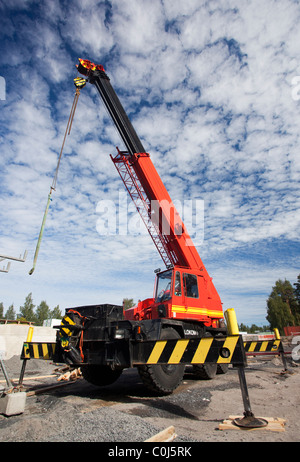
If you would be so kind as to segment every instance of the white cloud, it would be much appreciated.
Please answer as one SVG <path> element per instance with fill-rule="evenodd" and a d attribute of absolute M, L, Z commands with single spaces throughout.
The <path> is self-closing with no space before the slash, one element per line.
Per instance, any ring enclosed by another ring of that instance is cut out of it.
<path fill-rule="evenodd" d="M 161 49 L 161 44 L 163 21 L 161 3 L 159 0 L 155 0 L 148 2 L 144 0 L 140 1 L 135 0 L 128 2 L 124 0 L 113 2 L 113 23 L 116 42 L 120 44 L 121 51 L 132 53 L 140 53 L 144 55 L 151 53 L 158 45 Z"/>

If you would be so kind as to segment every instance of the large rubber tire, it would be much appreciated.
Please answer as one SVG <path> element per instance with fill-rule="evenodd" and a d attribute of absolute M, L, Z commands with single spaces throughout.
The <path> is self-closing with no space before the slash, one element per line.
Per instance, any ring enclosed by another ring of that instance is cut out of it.
<path fill-rule="evenodd" d="M 120 376 L 122 372 L 122 369 L 112 369 L 108 366 L 98 365 L 89 365 L 85 366 L 82 366 L 81 369 L 82 374 L 85 380 L 94 385 L 98 386 L 102 386 L 109 385 L 115 382 Z"/>
<path fill-rule="evenodd" d="M 229 368 L 228 364 L 224 364 L 226 363 L 222 364 L 218 364 L 217 369 L 217 374 L 226 374 L 228 371 L 228 366 Z"/>
<path fill-rule="evenodd" d="M 198 379 L 206 380 L 210 380 L 214 379 L 217 373 L 218 367 L 217 363 L 207 363 L 209 364 L 204 364 L 194 365 L 193 368 L 193 372 L 194 376 Z M 205 337 L 211 337 L 211 334 L 207 333 L 206 333 Z"/>
<path fill-rule="evenodd" d="M 209 380 L 214 379 L 217 373 L 217 364 L 202 364 L 200 365 L 194 365 L 193 368 L 193 372 L 194 376 L 198 379 Z"/>
<path fill-rule="evenodd" d="M 138 366 L 138 371 L 144 385 L 148 389 L 156 394 L 161 396 L 171 394 L 179 385 L 183 379 L 185 368 L 185 364 L 179 364 L 177 365 L 150 365 Z M 181 337 L 176 330 L 170 327 L 162 329 L 161 340 L 179 339 Z"/>

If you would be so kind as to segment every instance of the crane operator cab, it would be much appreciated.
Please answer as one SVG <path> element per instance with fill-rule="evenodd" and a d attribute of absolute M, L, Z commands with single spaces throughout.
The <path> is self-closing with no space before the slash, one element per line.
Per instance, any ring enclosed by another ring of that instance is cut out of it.
<path fill-rule="evenodd" d="M 219 322 L 223 317 L 222 304 L 210 277 L 206 277 L 202 270 L 195 270 L 177 266 L 157 273 L 156 278 L 154 292 L 154 297 L 139 302 L 137 306 L 125 311 L 125 319 L 137 320 L 166 318 L 171 319 L 199 321 L 208 327 L 219 328 Z"/>

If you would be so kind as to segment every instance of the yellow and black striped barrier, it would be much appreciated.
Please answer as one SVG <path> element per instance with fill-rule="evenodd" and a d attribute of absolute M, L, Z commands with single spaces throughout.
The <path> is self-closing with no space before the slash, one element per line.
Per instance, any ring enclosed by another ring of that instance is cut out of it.
<path fill-rule="evenodd" d="M 33 359 L 41 359 L 48 360 L 53 359 L 56 347 L 56 343 L 31 342 L 24 342 L 21 354 L 21 358 L 22 360 Z"/>
<path fill-rule="evenodd" d="M 276 336 L 277 338 L 273 340 L 249 341 L 244 342 L 244 348 L 246 357 L 249 356 L 258 356 L 275 355 L 280 356 L 285 370 L 286 371 L 288 370 L 287 361 L 285 356 L 285 352 L 280 337 Z"/>
<path fill-rule="evenodd" d="M 244 347 L 246 355 L 252 354 L 255 353 L 279 353 L 281 350 L 281 340 L 277 340 L 273 340 L 251 341 L 244 341 Z"/>
<path fill-rule="evenodd" d="M 245 356 L 249 356 L 257 354 L 280 354 L 283 350 L 281 340 L 247 341 L 243 341 L 241 336 L 236 336 L 218 337 L 210 337 L 198 339 L 189 339 L 167 340 L 136 342 L 132 348 L 132 365 L 151 364 L 203 364 L 207 363 L 228 364 L 245 364 Z M 39 359 L 50 360 L 54 358 L 55 352 L 57 347 L 57 343 L 29 342 L 24 342 L 20 359 Z"/>
<path fill-rule="evenodd" d="M 227 364 L 245 365 L 245 358 L 242 337 L 238 335 L 223 337 L 209 337 L 194 339 L 163 340 L 138 342 L 134 344 L 132 350 L 132 365 L 157 364 L 204 364 L 208 363 Z"/>
<path fill-rule="evenodd" d="M 241 365 L 246 363 L 243 344 L 241 336 L 236 336 L 218 337 L 209 337 L 194 339 L 186 339 L 133 342 L 131 346 L 131 365 L 160 364 L 200 364 L 209 363 Z M 24 342 L 21 355 L 21 359 L 45 359 L 43 360 L 55 359 L 57 343 Z"/>

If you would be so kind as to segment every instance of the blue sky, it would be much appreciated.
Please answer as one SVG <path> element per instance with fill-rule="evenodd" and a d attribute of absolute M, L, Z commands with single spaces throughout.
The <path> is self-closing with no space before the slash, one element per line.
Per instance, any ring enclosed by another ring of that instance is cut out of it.
<path fill-rule="evenodd" d="M 13 303 L 17 312 L 30 291 L 35 304 L 45 299 L 51 308 L 59 304 L 60 308 L 98 303 L 121 303 L 124 297 L 139 299 L 152 297 L 154 280 L 153 270 L 163 265 L 149 236 L 139 228 L 129 200 L 127 205 L 133 224 L 128 234 L 104 235 L 98 232 L 102 207 L 106 202 L 118 205 L 124 187 L 109 157 L 122 144 L 94 88 L 90 84 L 82 90 L 71 134 L 67 140 L 35 272 L 29 276 L 38 235 L 74 95 L 73 79 L 77 74 L 75 66 L 79 57 L 104 65 L 112 83 L 174 201 L 194 200 L 204 204 L 204 240 L 196 235 L 194 241 L 223 302 L 224 309 L 235 307 L 239 323 L 266 325 L 266 300 L 276 280 L 285 278 L 295 283 L 300 272 L 299 263 L 299 179 L 300 65 L 300 6 L 298 1 L 285 0 L 239 1 L 166 0 L 58 1 L 8 0 L 1 4 L 0 109 L 0 254 L 18 256 L 28 250 L 26 263 L 12 263 L 9 273 L 0 273 L 1 300 L 6 308 Z"/>

